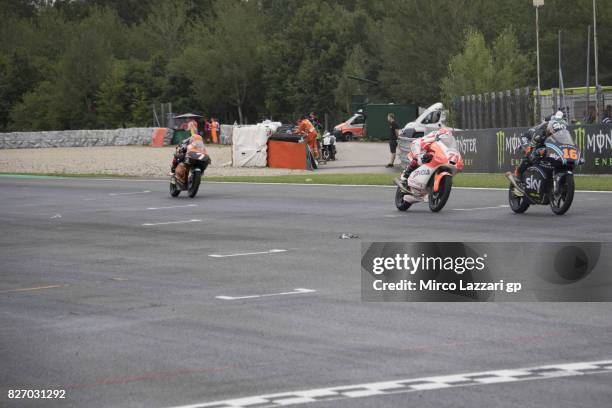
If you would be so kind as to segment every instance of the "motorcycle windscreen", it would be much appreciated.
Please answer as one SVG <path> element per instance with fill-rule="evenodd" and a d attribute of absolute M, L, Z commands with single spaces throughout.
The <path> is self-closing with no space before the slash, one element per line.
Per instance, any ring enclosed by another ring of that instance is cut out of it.
<path fill-rule="evenodd" d="M 550 144 L 550 142 L 555 143 L 559 145 L 576 145 L 576 144 L 571 135 L 569 131 L 565 129 L 563 129 L 551 135 L 547 140 Z"/>
<path fill-rule="evenodd" d="M 444 134 L 440 136 L 438 141 L 445 145 L 448 149 L 454 151 L 459 151 L 458 146 L 456 140 L 452 135 Z"/>

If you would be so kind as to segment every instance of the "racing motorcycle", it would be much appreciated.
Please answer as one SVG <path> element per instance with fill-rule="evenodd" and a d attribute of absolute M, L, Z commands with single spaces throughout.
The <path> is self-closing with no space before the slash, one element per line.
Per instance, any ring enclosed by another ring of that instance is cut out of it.
<path fill-rule="evenodd" d="M 326 161 L 332 160 L 336 160 L 336 153 L 337 153 L 335 144 L 336 140 L 336 137 L 328 132 L 326 132 L 322 137 L 321 155 L 323 160 Z"/>
<path fill-rule="evenodd" d="M 177 197 L 181 191 L 187 191 L 190 198 L 195 197 L 199 189 L 202 175 L 210 162 L 210 159 L 205 148 L 202 139 L 190 142 L 185 153 L 185 159 L 176 167 L 175 172 L 171 177 L 170 184 L 170 196 Z"/>
<path fill-rule="evenodd" d="M 524 187 L 525 195 L 518 191 L 511 183 L 509 189 L 509 200 L 510 208 L 516 213 L 524 213 L 532 205 L 550 205 L 552 212 L 558 215 L 564 215 L 569 209 L 573 200 L 575 187 L 573 173 L 574 167 L 584 162 L 580 152 L 567 129 L 562 129 L 547 137 L 544 146 L 535 151 L 534 158 L 531 164 L 523 173 L 520 181 Z"/>
<path fill-rule="evenodd" d="M 452 187 L 453 176 L 463 169 L 464 164 L 456 141 L 452 134 L 443 134 L 436 137 L 430 147 L 432 154 L 431 160 L 412 171 L 407 181 L 408 188 L 406 189 L 398 178 L 394 179 L 398 187 L 395 196 L 395 205 L 398 210 L 405 211 L 414 203 L 428 201 L 430 210 L 434 212 L 440 211 L 445 205 L 450 195 Z M 410 161 L 421 153 L 419 139 L 410 144 L 410 151 L 408 155 Z"/>

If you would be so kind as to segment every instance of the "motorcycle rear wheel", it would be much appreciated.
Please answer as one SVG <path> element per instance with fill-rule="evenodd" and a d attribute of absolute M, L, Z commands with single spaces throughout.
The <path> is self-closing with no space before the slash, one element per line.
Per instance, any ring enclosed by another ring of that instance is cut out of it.
<path fill-rule="evenodd" d="M 406 211 L 411 205 L 412 204 L 407 202 L 403 199 L 405 195 L 405 193 L 398 187 L 396 191 L 395 198 L 395 202 L 396 208 L 400 211 Z"/>
<path fill-rule="evenodd" d="M 559 195 L 555 196 L 553 192 L 551 192 L 550 203 L 551 210 L 557 215 L 562 215 L 566 213 L 569 209 L 572 203 L 574 195 L 575 188 L 573 176 L 572 174 L 567 174 L 562 178 L 563 182 L 560 187 L 561 191 Z"/>

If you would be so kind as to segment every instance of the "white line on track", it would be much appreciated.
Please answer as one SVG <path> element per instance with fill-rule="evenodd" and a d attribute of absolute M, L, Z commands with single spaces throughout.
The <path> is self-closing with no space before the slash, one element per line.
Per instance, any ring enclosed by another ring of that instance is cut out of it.
<path fill-rule="evenodd" d="M 152 226 L 163 225 L 176 224 L 191 223 L 198 222 L 202 222 L 202 220 L 200 219 L 190 219 L 192 220 L 173 221 L 169 222 L 151 223 L 143 223 L 142 226 Z"/>
<path fill-rule="evenodd" d="M 187 205 L 168 206 L 164 207 L 150 207 L 146 209 L 149 210 L 156 210 L 167 209 L 180 208 L 191 207 L 195 207 L 198 205 L 196 204 L 189 204 Z"/>
<path fill-rule="evenodd" d="M 458 211 L 474 211 L 479 210 L 494 209 L 509 208 L 509 205 L 501 205 L 497 206 L 488 207 L 470 208 L 457 208 L 451 210 Z"/>
<path fill-rule="evenodd" d="M 603 373 L 612 373 L 612 360 L 590 362 L 581 362 L 514 369 L 505 369 L 493 371 L 465 373 L 461 374 L 396 380 L 391 381 L 349 385 L 327 388 L 322 388 L 263 395 L 252 396 L 206 403 L 202 403 L 173 407 L 178 408 L 247 408 L 251 407 L 266 408 L 330 401 L 413 392 L 421 392 L 440 389 L 535 380 Z"/>
<path fill-rule="evenodd" d="M 0 293 L 9 293 L 26 292 L 40 290 L 44 289 L 61 288 L 69 286 L 70 285 L 65 284 L 62 284 L 58 285 L 52 285 L 35 287 L 25 288 L 14 289 L 4 290 L 0 291 Z"/>
<path fill-rule="evenodd" d="M 294 291 L 288 292 L 273 293 L 269 294 L 253 295 L 235 297 L 229 296 L 216 296 L 215 299 L 227 300 L 231 300 L 248 299 L 265 297 L 276 296 L 291 295 L 298 294 L 311 293 L 316 292 L 316 290 L 303 288 L 295 288 Z"/>
<path fill-rule="evenodd" d="M 218 258 L 225 258 L 229 257 L 246 256 L 252 255 L 269 254 L 287 252 L 287 249 L 270 249 L 272 250 L 257 252 L 240 253 L 232 254 L 212 254 L 208 255 L 209 257 Z"/>
<path fill-rule="evenodd" d="M 134 192 L 118 193 L 109 193 L 110 196 L 118 196 L 127 195 L 144 194 L 151 193 L 151 191 L 149 190 L 145 190 L 143 191 Z"/>

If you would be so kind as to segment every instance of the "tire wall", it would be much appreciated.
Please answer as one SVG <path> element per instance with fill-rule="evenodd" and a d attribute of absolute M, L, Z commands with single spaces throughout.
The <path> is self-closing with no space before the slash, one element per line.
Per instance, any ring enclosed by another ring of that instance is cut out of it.
<path fill-rule="evenodd" d="M 105 146 L 146 145 L 151 145 L 152 140 L 154 133 L 157 128 L 121 128 L 123 129 L 105 130 L 82 130 L 60 131 L 24 132 L 0 133 L 0 149 L 33 148 L 74 147 Z M 173 131 L 170 129 L 166 129 L 166 134 L 164 138 L 163 145 L 167 145 L 171 143 Z"/>

